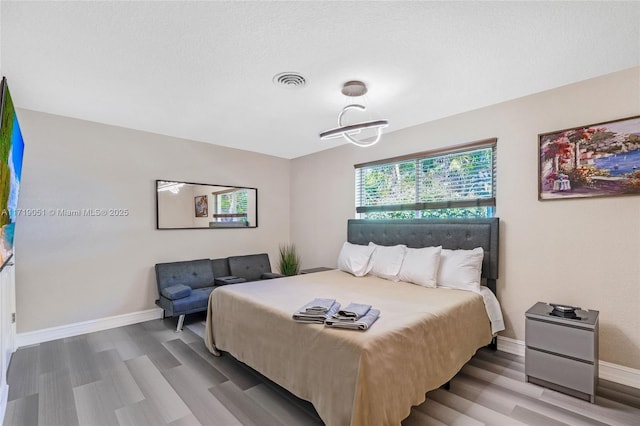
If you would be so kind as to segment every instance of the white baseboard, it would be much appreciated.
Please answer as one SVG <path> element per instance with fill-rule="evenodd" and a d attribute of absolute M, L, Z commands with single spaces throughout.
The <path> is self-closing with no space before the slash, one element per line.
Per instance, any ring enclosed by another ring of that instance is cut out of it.
<path fill-rule="evenodd" d="M 599 378 L 640 389 L 640 370 L 604 361 L 599 361 Z M 497 344 L 499 350 L 509 353 L 521 356 L 525 356 L 525 342 L 501 336 L 498 336 Z"/>
<path fill-rule="evenodd" d="M 501 351 L 525 357 L 525 342 L 506 337 L 498 336 L 497 339 L 497 349 Z"/>
<path fill-rule="evenodd" d="M 603 361 L 599 361 L 599 377 L 606 380 L 618 383 L 640 389 L 640 370 Z"/>
<path fill-rule="evenodd" d="M 38 330 L 30 332 L 16 334 L 16 348 L 54 340 L 118 327 L 161 318 L 163 309 L 157 308 L 98 319 Z"/>

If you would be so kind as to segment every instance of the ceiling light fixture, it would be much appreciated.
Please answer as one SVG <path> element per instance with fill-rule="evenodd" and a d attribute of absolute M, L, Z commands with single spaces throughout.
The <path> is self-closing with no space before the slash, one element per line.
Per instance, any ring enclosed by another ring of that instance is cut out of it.
<path fill-rule="evenodd" d="M 352 144 L 361 147 L 368 147 L 374 145 L 381 139 L 382 129 L 389 125 L 387 120 L 375 120 L 356 123 L 347 125 L 343 124 L 343 117 L 346 112 L 350 110 L 366 110 L 366 106 L 354 103 L 344 107 L 338 116 L 338 127 L 320 133 L 320 138 L 324 140 L 342 137 Z M 349 81 L 343 84 L 342 92 L 345 96 L 352 97 L 357 97 L 364 96 L 367 92 L 367 87 L 362 81 Z M 376 131 L 376 135 L 371 139 L 357 139 L 352 137 L 367 129 L 372 129 Z"/>
<path fill-rule="evenodd" d="M 169 191 L 174 194 L 178 194 L 180 190 L 180 188 L 184 186 L 186 184 L 182 183 L 167 181 L 160 181 L 158 185 L 157 191 L 160 192 L 165 191 Z"/>

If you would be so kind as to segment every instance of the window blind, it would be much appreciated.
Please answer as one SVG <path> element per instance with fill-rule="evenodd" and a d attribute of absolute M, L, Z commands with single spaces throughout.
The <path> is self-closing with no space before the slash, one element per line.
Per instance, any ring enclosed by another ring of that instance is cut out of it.
<path fill-rule="evenodd" d="M 361 217 L 376 218 L 375 213 L 387 213 L 378 217 L 383 218 L 399 217 L 404 218 L 433 216 L 429 211 L 440 211 L 435 215 L 441 217 L 490 216 L 493 208 L 496 204 L 496 139 L 460 146 L 447 151 L 426 152 L 363 164 L 356 166 L 356 211 Z"/>

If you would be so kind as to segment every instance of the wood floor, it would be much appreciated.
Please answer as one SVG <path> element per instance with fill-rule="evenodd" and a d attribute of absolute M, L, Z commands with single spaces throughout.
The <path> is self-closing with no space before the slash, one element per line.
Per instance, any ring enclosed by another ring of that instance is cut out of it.
<path fill-rule="evenodd" d="M 175 320 L 157 320 L 21 348 L 13 355 L 8 375 L 9 395 L 4 425 L 46 425 L 59 426 L 86 425 L 204 425 L 225 426 L 229 425 L 290 426 L 323 424 L 311 404 L 297 398 L 229 356 L 214 357 L 205 349 L 201 336 L 201 318 L 196 317 L 182 333 L 174 333 Z M 510 354 L 481 350 L 452 381 L 450 390 L 439 389 L 428 393 L 426 402 L 412 410 L 411 416 L 403 422 L 404 426 L 433 425 L 617 425 L 640 426 L 640 390 L 601 380 L 595 405 L 524 382 L 524 359 Z"/>

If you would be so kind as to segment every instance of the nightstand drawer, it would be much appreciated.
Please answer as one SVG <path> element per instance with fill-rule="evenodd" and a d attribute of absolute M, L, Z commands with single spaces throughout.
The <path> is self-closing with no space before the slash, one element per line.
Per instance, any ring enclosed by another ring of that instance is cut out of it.
<path fill-rule="evenodd" d="M 595 366 L 590 364 L 565 358 L 551 354 L 526 348 L 525 355 L 525 363 L 526 375 L 547 381 L 591 395 L 595 394 Z"/>
<path fill-rule="evenodd" d="M 527 347 L 540 349 L 592 362 L 595 358 L 594 331 L 555 324 L 531 319 L 526 319 L 526 343 Z"/>

